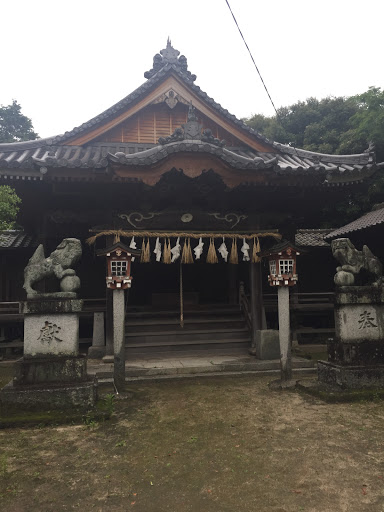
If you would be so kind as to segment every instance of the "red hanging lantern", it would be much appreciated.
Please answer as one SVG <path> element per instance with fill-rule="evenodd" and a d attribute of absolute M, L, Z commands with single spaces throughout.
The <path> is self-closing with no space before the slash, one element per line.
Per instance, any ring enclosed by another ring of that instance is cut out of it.
<path fill-rule="evenodd" d="M 106 284 L 108 289 L 126 289 L 131 287 L 132 278 L 131 271 L 131 263 L 136 259 L 134 258 L 140 256 L 141 251 L 136 249 L 131 249 L 121 242 L 117 242 L 108 248 L 96 251 L 98 256 L 107 256 L 107 269 Z"/>
<path fill-rule="evenodd" d="M 296 267 L 296 258 L 300 253 L 299 249 L 293 244 L 287 241 L 283 241 L 269 249 L 269 250 L 262 253 L 261 256 L 268 257 L 269 263 L 269 271 L 268 280 L 271 286 L 292 286 L 296 284 L 298 280 L 298 277 Z"/>

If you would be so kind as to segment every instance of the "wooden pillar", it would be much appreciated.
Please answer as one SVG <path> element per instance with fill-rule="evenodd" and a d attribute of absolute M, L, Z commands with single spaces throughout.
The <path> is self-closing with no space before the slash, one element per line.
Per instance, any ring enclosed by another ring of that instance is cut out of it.
<path fill-rule="evenodd" d="M 259 355 L 259 348 L 257 344 L 257 338 L 258 340 L 257 331 L 262 330 L 262 306 L 263 304 L 261 282 L 261 263 L 259 262 L 257 263 L 250 263 L 250 280 L 251 302 L 252 330 L 252 345 L 256 350 L 256 357 L 260 356 Z"/>

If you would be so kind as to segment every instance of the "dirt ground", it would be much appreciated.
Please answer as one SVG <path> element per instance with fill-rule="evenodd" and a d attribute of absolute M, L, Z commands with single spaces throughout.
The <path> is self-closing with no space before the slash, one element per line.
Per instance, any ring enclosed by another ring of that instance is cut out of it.
<path fill-rule="evenodd" d="M 271 378 L 246 375 L 134 383 L 127 386 L 131 397 L 116 401 L 113 418 L 102 423 L 94 423 L 90 417 L 80 425 L 40 427 L 0 430 L 0 510 L 7 512 L 93 511 L 192 512 L 241 512 L 245 511 L 304 512 L 384 512 L 384 402 L 376 401 L 347 404 L 329 404 L 295 391 L 271 391 L 268 387 Z"/>

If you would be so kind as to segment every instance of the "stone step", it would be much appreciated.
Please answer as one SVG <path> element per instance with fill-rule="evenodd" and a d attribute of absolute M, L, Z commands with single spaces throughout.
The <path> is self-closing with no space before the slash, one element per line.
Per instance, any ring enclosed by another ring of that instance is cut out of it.
<path fill-rule="evenodd" d="M 191 352 L 191 357 L 175 360 L 175 354 L 169 353 L 167 354 L 162 354 L 160 360 L 151 359 L 151 362 L 147 360 L 137 360 L 127 361 L 126 366 L 126 380 L 166 378 L 211 375 L 242 374 L 253 372 L 260 375 L 272 373 L 276 373 L 276 378 L 278 378 L 280 373 L 280 360 L 271 360 L 261 361 L 246 355 L 238 357 L 234 356 L 232 360 L 225 358 L 218 360 L 216 353 L 209 354 L 213 357 L 212 361 L 209 356 L 204 358 L 196 357 Z M 304 372 L 315 373 L 316 371 L 312 361 L 297 358 L 293 358 L 292 365 L 295 372 Z M 90 373 L 96 374 L 100 381 L 112 381 L 113 375 L 113 367 L 107 368 L 103 365 L 102 367 L 89 368 Z"/>
<path fill-rule="evenodd" d="M 193 341 L 198 342 L 214 339 L 228 340 L 233 338 L 249 340 L 249 332 L 245 327 L 238 329 L 216 329 L 212 331 L 208 329 L 201 330 L 199 329 L 187 331 L 183 330 L 177 331 L 173 330 L 167 331 L 153 331 L 131 332 L 127 331 L 125 338 L 127 344 L 136 343 L 144 343 L 156 340 L 158 342 L 170 342 Z"/>
<path fill-rule="evenodd" d="M 180 318 L 155 319 L 127 320 L 125 325 L 126 329 L 126 332 L 157 331 L 168 331 L 175 330 L 181 333 L 190 330 L 199 330 L 203 327 L 205 329 L 214 330 L 222 328 L 241 329 L 244 327 L 245 323 L 243 318 L 221 317 L 219 318 L 204 318 L 184 319 L 184 328 L 180 327 Z"/>
<path fill-rule="evenodd" d="M 241 339 L 234 338 L 230 339 L 218 339 L 204 340 L 203 342 L 194 340 L 183 340 L 164 342 L 166 341 L 150 341 L 138 343 L 130 343 L 125 345 L 127 361 L 131 354 L 149 354 L 153 357 L 167 353 L 185 353 L 185 351 L 199 351 L 204 352 L 212 350 L 216 350 L 220 351 L 224 350 L 234 350 L 247 351 L 251 344 L 251 340 L 242 338 Z"/>
<path fill-rule="evenodd" d="M 186 308 L 184 310 L 184 316 L 190 318 L 199 317 L 218 316 L 222 317 L 223 315 L 228 316 L 241 316 L 242 314 L 238 305 L 230 306 L 213 307 L 209 306 L 192 309 Z M 135 319 L 145 318 L 154 319 L 152 318 L 177 317 L 181 314 L 179 309 L 174 309 L 164 308 L 166 309 L 149 308 L 143 309 L 134 307 L 136 308 L 129 308 L 126 313 L 126 319 L 132 318 Z"/>

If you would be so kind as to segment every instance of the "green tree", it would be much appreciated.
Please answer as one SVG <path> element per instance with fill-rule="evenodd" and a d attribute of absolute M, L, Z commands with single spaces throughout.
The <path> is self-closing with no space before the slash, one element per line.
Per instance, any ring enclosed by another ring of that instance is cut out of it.
<path fill-rule="evenodd" d="M 326 153 L 339 153 L 341 142 L 341 136 L 350 129 L 350 120 L 358 111 L 358 103 L 356 99 L 340 97 L 334 98 L 330 97 L 320 100 L 312 97 L 287 107 L 282 107 L 276 111 L 278 115 L 270 118 L 258 115 L 252 117 L 246 121 L 247 124 L 271 139 L 281 143 L 312 151 Z M 364 149 L 369 145 L 365 143 Z"/>
<path fill-rule="evenodd" d="M 38 134 L 34 132 L 32 122 L 30 119 L 21 113 L 21 107 L 16 100 L 13 100 L 12 104 L 0 107 L 0 143 L 9 143 L 38 139 Z"/>
<path fill-rule="evenodd" d="M 21 200 L 17 195 L 14 189 L 7 185 L 2 185 L 4 186 L 0 186 L 0 231 L 8 230 L 14 228 L 16 218 Z"/>

